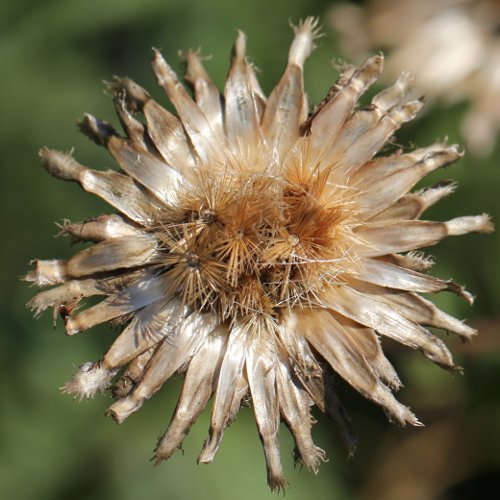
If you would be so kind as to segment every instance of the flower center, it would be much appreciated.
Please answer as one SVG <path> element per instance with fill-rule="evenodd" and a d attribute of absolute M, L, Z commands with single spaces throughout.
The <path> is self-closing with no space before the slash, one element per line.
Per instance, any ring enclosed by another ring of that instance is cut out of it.
<path fill-rule="evenodd" d="M 266 314 L 277 315 L 282 308 L 313 303 L 318 293 L 328 285 L 338 281 L 348 264 L 347 254 L 352 255 L 351 223 L 352 213 L 340 194 L 327 189 L 327 183 L 316 172 L 291 172 L 281 177 L 239 173 L 229 176 L 201 175 L 198 185 L 179 196 L 179 211 L 185 214 L 161 221 L 158 237 L 163 243 L 166 263 L 176 290 L 189 305 L 200 310 L 215 309 L 224 319 Z M 194 268 L 197 272 L 195 277 L 191 272 Z"/>

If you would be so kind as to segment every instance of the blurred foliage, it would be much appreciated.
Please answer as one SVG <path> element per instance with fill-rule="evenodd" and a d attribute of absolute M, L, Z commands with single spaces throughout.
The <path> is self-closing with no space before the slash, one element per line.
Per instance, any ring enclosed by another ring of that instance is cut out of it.
<path fill-rule="evenodd" d="M 235 28 L 242 28 L 249 37 L 249 54 L 259 68 L 262 86 L 267 93 L 280 76 L 292 35 L 287 23 L 311 14 L 324 17 L 331 3 L 324 0 L 288 0 L 247 2 L 187 0 L 5 0 L 0 3 L 1 135 L 2 165 L 0 183 L 3 220 L 0 327 L 0 497 L 27 500 L 171 498 L 178 499 L 241 499 L 272 498 L 265 483 L 265 466 L 251 410 L 243 410 L 231 428 L 213 465 L 197 467 L 195 459 L 208 430 L 209 416 L 205 413 L 185 441 L 185 451 L 155 469 L 149 461 L 158 432 L 167 425 L 179 391 L 179 380 L 172 381 L 136 415 L 119 428 L 101 416 L 110 402 L 106 396 L 78 404 L 57 391 L 81 362 L 97 359 L 115 334 L 106 327 L 69 339 L 59 323 L 54 331 L 49 313 L 35 323 L 24 306 L 34 291 L 18 280 L 26 271 L 30 258 L 63 258 L 73 253 L 67 241 L 50 238 L 57 230 L 52 221 L 79 220 L 110 210 L 103 203 L 48 176 L 39 166 L 37 150 L 44 145 L 64 150 L 75 148 L 78 160 L 96 168 L 112 167 L 112 161 L 99 149 L 76 132 L 74 124 L 84 110 L 116 123 L 110 100 L 102 91 L 101 81 L 115 74 L 131 76 L 162 100 L 148 66 L 151 45 L 160 47 L 168 61 L 178 66 L 177 50 L 202 46 L 204 54 L 214 54 L 207 67 L 220 87 L 223 83 Z M 317 414 L 316 442 L 327 451 L 330 461 L 322 466 L 318 476 L 292 468 L 291 437 L 283 430 L 283 459 L 291 486 L 286 498 L 468 499 L 471 491 L 481 498 L 492 498 L 500 473 L 500 398 L 497 386 L 500 370 L 500 264 L 500 238 L 498 233 L 491 236 L 472 235 L 444 242 L 431 251 L 437 258 L 436 274 L 466 284 L 479 298 L 472 309 L 446 293 L 435 299 L 448 313 L 467 318 L 480 329 L 480 336 L 468 347 L 451 338 L 449 344 L 466 370 L 465 377 L 452 377 L 426 362 L 420 355 L 386 343 L 407 387 L 399 395 L 429 426 L 425 429 L 400 429 L 387 423 L 381 412 L 339 382 L 340 390 L 361 438 L 356 458 L 348 462 L 331 422 Z M 451 176 L 460 182 L 459 191 L 430 211 L 429 218 L 443 219 L 486 211 L 500 220 L 500 146 L 485 160 L 468 158 L 424 181 L 426 185 Z M 445 136 L 460 143 L 457 123 L 468 103 L 462 103 L 451 108 L 435 107 L 398 133 L 398 143 L 425 145 Z M 327 28 L 306 68 L 306 87 L 313 104 L 321 99 L 337 75 L 330 60 L 340 57 L 333 35 Z"/>

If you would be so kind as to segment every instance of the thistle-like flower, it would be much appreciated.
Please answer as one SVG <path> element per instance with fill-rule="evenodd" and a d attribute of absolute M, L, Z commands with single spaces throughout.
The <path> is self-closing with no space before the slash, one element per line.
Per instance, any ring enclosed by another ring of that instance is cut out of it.
<path fill-rule="evenodd" d="M 51 306 L 62 315 L 69 336 L 103 323 L 123 323 L 123 331 L 100 360 L 83 364 L 62 390 L 82 398 L 111 388 L 116 400 L 107 411 L 119 424 L 136 411 L 176 372 L 184 374 L 184 385 L 169 427 L 155 449 L 156 462 L 169 458 L 181 444 L 195 420 L 213 397 L 210 432 L 198 460 L 204 464 L 213 461 L 227 426 L 234 420 L 243 402 L 251 400 L 266 459 L 269 487 L 279 489 L 285 485 L 278 446 L 279 420 L 283 420 L 295 438 L 296 458 L 315 472 L 325 453 L 312 441 L 310 407 L 315 404 L 335 420 L 350 451 L 355 446 L 351 424 L 336 394 L 332 379 L 336 373 L 400 424 L 421 425 L 413 413 L 394 398 L 392 391 L 400 387 L 400 380 L 382 351 L 379 335 L 419 350 L 432 361 L 449 370 L 456 369 L 446 345 L 422 325 L 439 327 L 469 340 L 476 331 L 438 309 L 419 294 L 449 290 L 472 302 L 472 298 L 460 285 L 425 274 L 432 262 L 416 250 L 435 244 L 447 236 L 493 230 L 487 215 L 460 217 L 443 223 L 418 219 L 429 206 L 455 190 L 455 184 L 447 182 L 409 193 L 424 175 L 461 157 L 459 147 L 440 143 L 421 149 L 376 156 L 400 125 L 414 117 L 424 101 L 404 101 L 412 78 L 405 72 L 365 108 L 356 109 L 358 99 L 379 76 L 384 58 L 379 55 L 370 58 L 358 69 L 348 68 L 333 86 L 324 100 L 310 113 L 303 87 L 303 63 L 313 49 L 318 26 L 311 17 L 296 27 L 284 74 L 267 99 L 246 56 L 244 33 L 238 33 L 223 96 L 218 91 L 203 68 L 199 52 L 186 52 L 186 80 L 193 90 L 193 100 L 159 52 L 154 50 L 153 72 L 178 114 L 172 114 L 129 78 L 115 78 L 109 85 L 124 134 L 89 114 L 83 117 L 79 128 L 95 142 L 106 147 L 120 166 L 120 171 L 97 171 L 83 166 L 68 154 L 42 148 L 41 155 L 45 170 L 62 180 L 73 181 L 108 202 L 118 213 L 62 226 L 62 232 L 79 241 L 96 242 L 68 260 L 37 261 L 25 279 L 39 286 L 58 285 L 37 295 L 28 303 L 37 315 Z M 102 302 L 77 312 L 77 307 L 89 296 L 104 296 Z"/>

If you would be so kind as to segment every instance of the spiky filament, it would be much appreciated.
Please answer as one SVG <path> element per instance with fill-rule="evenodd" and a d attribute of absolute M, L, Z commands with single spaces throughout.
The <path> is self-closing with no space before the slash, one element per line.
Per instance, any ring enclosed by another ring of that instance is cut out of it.
<path fill-rule="evenodd" d="M 299 305 L 303 307 L 316 297 L 326 284 L 341 281 L 344 270 L 352 267 L 344 265 L 346 259 L 353 260 L 352 247 L 355 210 L 352 203 L 347 203 L 345 192 L 328 183 L 329 169 L 320 169 L 298 155 L 293 163 L 279 177 L 265 174 L 266 168 L 255 166 L 246 168 L 240 163 L 227 165 L 222 174 L 214 174 L 203 168 L 193 175 L 194 181 L 186 191 L 178 191 L 178 204 L 175 212 L 164 212 L 160 223 L 154 231 L 161 245 L 164 256 L 158 270 L 168 276 L 169 292 L 180 294 L 187 305 L 203 310 L 211 310 L 226 318 L 246 317 L 256 312 L 277 315 L 280 309 Z"/>

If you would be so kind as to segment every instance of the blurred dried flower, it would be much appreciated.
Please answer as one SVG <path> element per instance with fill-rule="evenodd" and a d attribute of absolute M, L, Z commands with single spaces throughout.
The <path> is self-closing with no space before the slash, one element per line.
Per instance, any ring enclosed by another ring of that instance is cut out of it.
<path fill-rule="evenodd" d="M 296 27 L 285 73 L 267 100 L 245 54 L 245 35 L 238 33 L 223 97 L 204 70 L 199 52 L 187 52 L 185 78 L 195 92 L 193 101 L 159 52 L 155 50 L 152 64 L 157 80 L 176 109 L 177 117 L 158 104 L 144 89 L 127 78 L 115 78 L 109 85 L 125 136 L 119 135 L 111 125 L 86 114 L 79 128 L 95 142 L 106 147 L 119 164 L 121 172 L 92 170 L 78 163 L 68 154 L 42 148 L 41 155 L 45 170 L 60 179 L 79 183 L 83 189 L 104 199 L 119 212 L 76 223 L 64 222 L 61 231 L 76 240 L 96 242 L 68 260 L 37 261 L 25 279 L 39 286 L 59 285 L 36 295 L 28 305 L 37 315 L 51 306 L 63 316 L 69 336 L 105 322 L 122 323 L 124 329 L 100 361 L 85 363 L 62 390 L 83 398 L 111 388 L 117 400 L 107 411 L 119 424 L 139 408 L 176 372 L 185 374 L 183 390 L 169 427 L 155 450 L 157 463 L 172 456 L 213 395 L 211 429 L 198 460 L 204 464 L 213 461 L 227 426 L 234 420 L 243 400 L 251 399 L 267 463 L 269 487 L 280 490 L 285 485 L 279 453 L 278 432 L 281 418 L 290 429 L 296 442 L 296 459 L 315 472 L 325 453 L 312 442 L 310 408 L 314 403 L 336 421 L 350 452 L 356 445 L 350 422 L 333 388 L 334 372 L 385 410 L 388 416 L 400 424 L 421 425 L 413 413 L 391 394 L 402 385 L 382 351 L 378 334 L 420 350 L 428 359 L 449 370 L 456 370 L 446 345 L 421 325 L 435 326 L 469 339 L 476 331 L 438 309 L 418 293 L 449 290 L 473 302 L 462 286 L 423 273 L 433 262 L 415 250 L 435 244 L 447 236 L 493 230 L 487 215 L 461 217 L 445 222 L 419 221 L 426 208 L 456 189 L 450 181 L 410 193 L 410 189 L 428 173 L 461 157 L 458 146 L 438 143 L 422 149 L 374 157 L 402 123 L 412 119 L 422 106 L 422 100 L 404 101 L 412 78 L 404 72 L 391 87 L 375 96 L 368 107 L 356 111 L 357 100 L 382 72 L 383 56 L 370 57 L 359 69 L 348 68 L 313 112 L 309 113 L 303 86 L 303 63 L 314 47 L 317 25 L 311 17 Z M 106 296 L 101 302 L 77 313 L 81 300 L 97 295 Z M 133 116 L 142 113 L 143 123 Z"/>
<path fill-rule="evenodd" d="M 333 27 L 340 32 L 343 48 L 350 57 L 363 57 L 377 48 L 390 51 L 385 74 L 391 78 L 404 69 L 413 71 L 416 75 L 416 85 L 429 96 L 436 96 L 450 102 L 466 99 L 470 100 L 470 108 L 464 118 L 461 126 L 462 132 L 471 151 L 481 155 L 489 154 L 493 148 L 500 125 L 500 109 L 497 105 L 500 95 L 500 3 L 494 0 L 409 0 L 402 2 L 396 0 L 371 0 L 363 6 L 346 3 L 337 5 L 331 9 L 330 20 Z"/>

